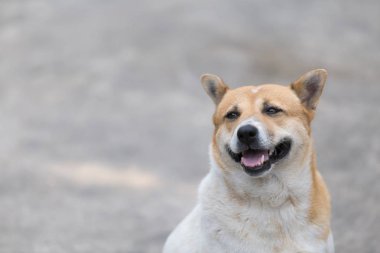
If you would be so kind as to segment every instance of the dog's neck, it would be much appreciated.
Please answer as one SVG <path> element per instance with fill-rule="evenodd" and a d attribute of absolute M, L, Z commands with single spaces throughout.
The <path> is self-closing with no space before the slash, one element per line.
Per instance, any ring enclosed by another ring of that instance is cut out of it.
<path fill-rule="evenodd" d="M 261 178 L 253 178 L 241 171 L 232 170 L 230 171 L 221 169 L 211 156 L 211 165 L 210 177 L 216 178 L 220 190 L 224 193 L 226 198 L 234 202 L 239 202 L 239 204 L 248 204 L 255 202 L 265 206 L 276 208 L 287 203 L 300 208 L 306 209 L 310 202 L 310 194 L 312 186 L 312 169 L 310 166 L 310 161 L 311 157 L 298 168 L 290 168 L 284 169 L 278 168 L 274 168 L 270 174 Z"/>

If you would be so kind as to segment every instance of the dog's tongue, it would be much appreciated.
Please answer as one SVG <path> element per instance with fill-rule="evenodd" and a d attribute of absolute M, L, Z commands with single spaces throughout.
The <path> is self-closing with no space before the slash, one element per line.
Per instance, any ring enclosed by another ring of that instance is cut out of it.
<path fill-rule="evenodd" d="M 256 151 L 250 150 L 246 151 L 244 151 L 242 155 L 241 162 L 244 166 L 249 167 L 255 167 L 264 163 L 264 161 L 268 160 L 269 156 L 268 155 L 268 151 L 262 150 L 264 151 L 260 151 L 254 150 Z"/>

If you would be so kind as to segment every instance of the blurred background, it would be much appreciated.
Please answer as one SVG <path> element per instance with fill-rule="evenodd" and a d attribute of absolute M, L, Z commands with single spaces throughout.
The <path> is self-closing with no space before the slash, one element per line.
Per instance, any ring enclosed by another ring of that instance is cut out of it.
<path fill-rule="evenodd" d="M 213 104 L 200 87 L 199 76 L 205 72 L 219 74 L 233 87 L 268 82 L 287 84 L 312 68 L 327 68 L 329 77 L 314 123 L 314 134 L 319 166 L 329 186 L 333 202 L 333 229 L 338 253 L 379 252 L 380 212 L 380 129 L 380 25 L 380 2 L 375 0 L 303 1 L 299 0 L 283 1 L 210 0 L 202 1 L 164 0 L 159 1 L 91 0 L 0 0 L 0 252 L 55 252 L 160 252 L 167 235 L 195 204 L 197 186 L 208 170 L 208 144 L 211 138 Z"/>

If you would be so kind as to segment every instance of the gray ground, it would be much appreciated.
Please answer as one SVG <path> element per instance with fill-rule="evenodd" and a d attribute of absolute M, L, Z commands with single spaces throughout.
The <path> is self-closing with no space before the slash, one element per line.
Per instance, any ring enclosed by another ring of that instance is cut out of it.
<path fill-rule="evenodd" d="M 211 122 L 212 104 L 201 88 L 198 78 L 202 72 L 212 72 L 220 75 L 233 86 L 251 83 L 274 82 L 286 84 L 312 68 L 325 67 L 330 74 L 314 125 L 314 133 L 319 159 L 319 167 L 328 183 L 333 199 L 333 223 L 337 252 L 368 253 L 379 252 L 380 212 L 380 129 L 380 85 L 380 1 L 334 1 L 193 1 L 163 0 L 159 1 L 43 0 L 0 0 L 0 133 L 0 252 L 159 252 L 167 235 L 195 203 L 197 185 L 208 169 L 207 149 L 212 130 Z"/>

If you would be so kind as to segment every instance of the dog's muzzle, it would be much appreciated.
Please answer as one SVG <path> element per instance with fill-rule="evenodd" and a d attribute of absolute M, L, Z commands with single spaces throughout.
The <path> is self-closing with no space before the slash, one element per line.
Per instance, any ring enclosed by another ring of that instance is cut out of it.
<path fill-rule="evenodd" d="M 286 138 L 282 139 L 279 143 L 270 148 L 264 146 L 261 142 L 259 136 L 259 130 L 255 126 L 249 125 L 245 125 L 238 128 L 237 135 L 239 151 L 237 152 L 232 151 L 230 147 L 227 144 L 226 148 L 229 154 L 234 161 L 241 164 L 244 169 L 246 173 L 252 176 L 259 176 L 263 174 L 267 171 L 271 169 L 272 165 L 287 156 L 290 151 L 292 142 L 290 138 Z"/>

